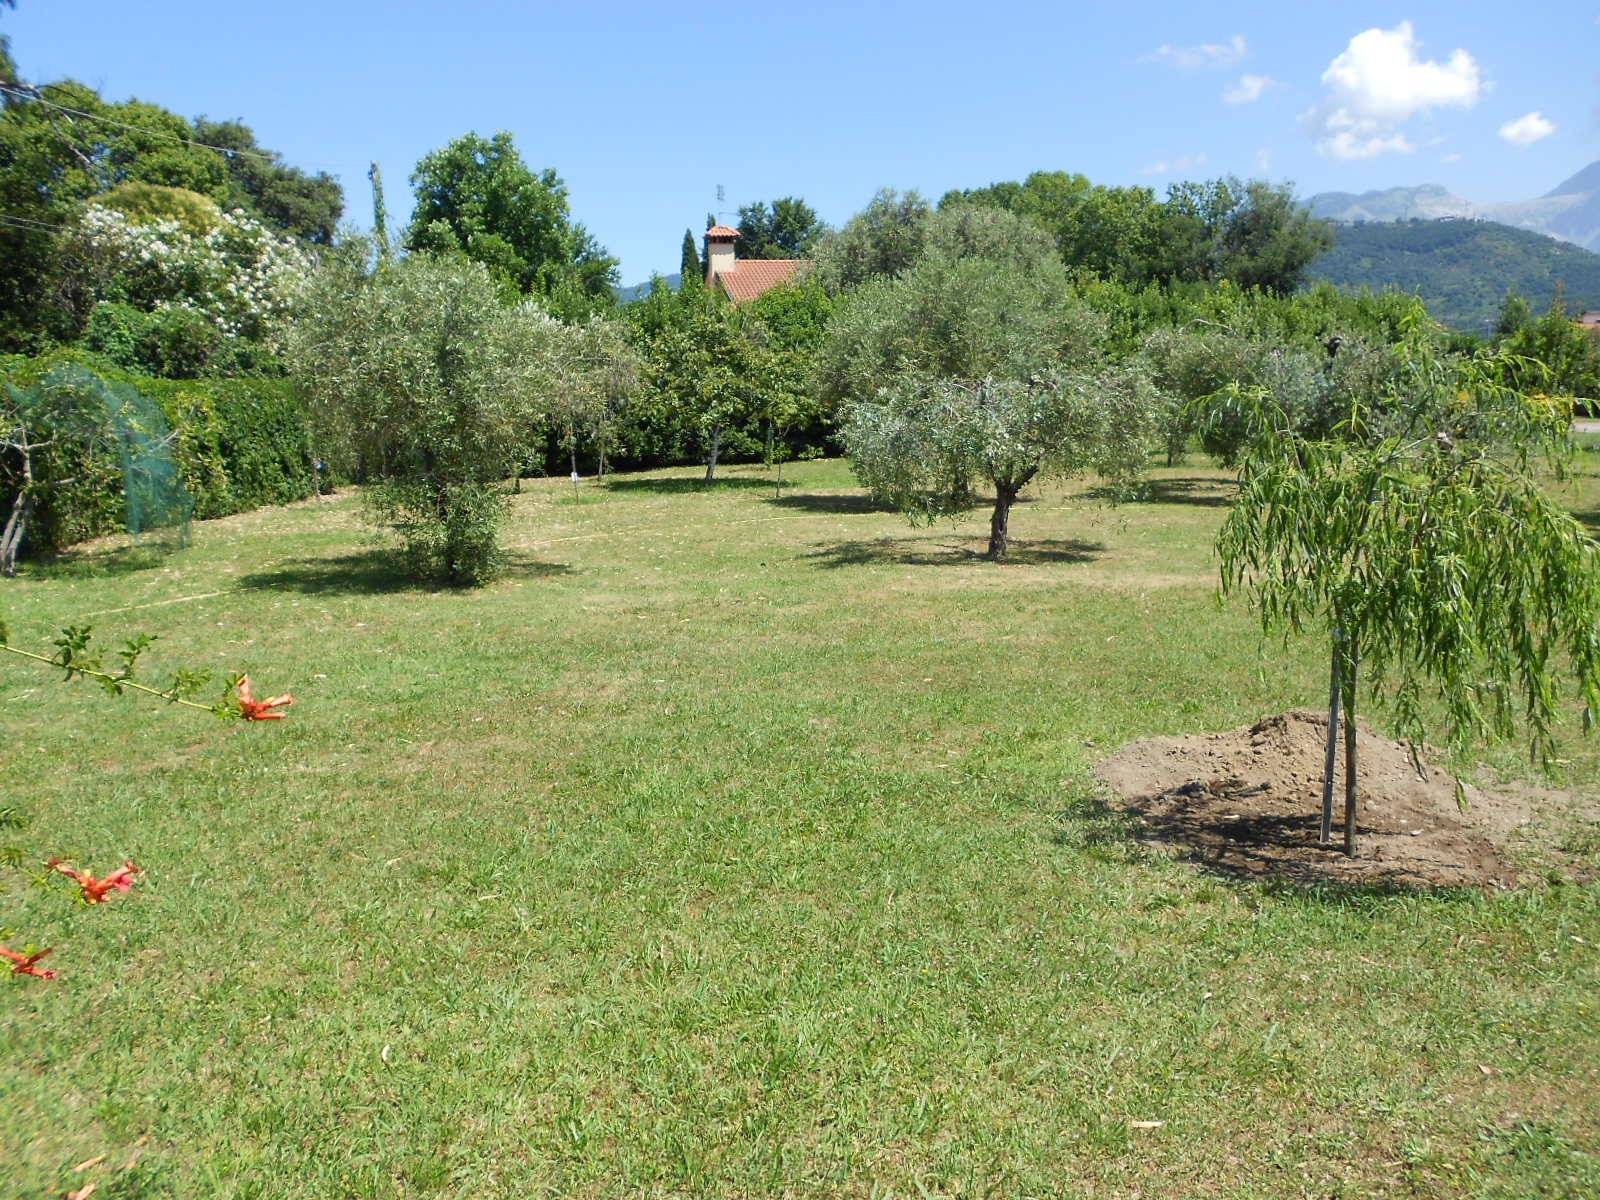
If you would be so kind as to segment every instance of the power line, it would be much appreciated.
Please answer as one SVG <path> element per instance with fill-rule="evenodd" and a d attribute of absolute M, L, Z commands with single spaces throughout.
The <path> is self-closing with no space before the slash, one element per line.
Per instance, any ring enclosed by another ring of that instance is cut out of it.
<path fill-rule="evenodd" d="M 69 227 L 63 224 L 38 221 L 31 218 L 21 217 L 11 214 L 0 213 L 0 223 L 30 231 L 41 231 L 65 229 Z"/>
<path fill-rule="evenodd" d="M 243 156 L 255 158 L 273 166 L 285 166 L 281 156 L 270 152 L 256 151 L 220 146 L 182 137 L 165 131 L 131 123 L 57 103 L 43 97 L 40 87 L 14 83 L 0 83 L 0 92 L 34 102 L 70 115 L 99 122 L 150 136 L 167 139 L 185 145 L 209 149 L 228 157 Z M 46 88 L 60 85 L 44 84 Z"/>

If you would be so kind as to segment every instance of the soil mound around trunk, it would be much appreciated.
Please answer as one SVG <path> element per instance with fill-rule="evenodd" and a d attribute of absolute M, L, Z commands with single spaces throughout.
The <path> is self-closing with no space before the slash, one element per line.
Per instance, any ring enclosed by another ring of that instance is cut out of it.
<path fill-rule="evenodd" d="M 1358 853 L 1351 859 L 1342 850 L 1343 737 L 1336 758 L 1335 845 L 1319 844 L 1322 781 L 1327 730 L 1325 714 L 1293 710 L 1242 729 L 1207 735 L 1149 738 L 1129 744 L 1096 766 L 1096 772 L 1140 821 L 1142 842 L 1170 847 L 1212 869 L 1243 876 L 1404 887 L 1457 886 L 1511 886 L 1523 878 L 1530 850 L 1538 858 L 1540 836 L 1600 817 L 1600 803 L 1566 794 L 1484 779 L 1467 788 L 1468 809 L 1458 808 L 1454 776 L 1425 762 L 1419 775 L 1406 744 L 1383 738 L 1358 720 Z"/>

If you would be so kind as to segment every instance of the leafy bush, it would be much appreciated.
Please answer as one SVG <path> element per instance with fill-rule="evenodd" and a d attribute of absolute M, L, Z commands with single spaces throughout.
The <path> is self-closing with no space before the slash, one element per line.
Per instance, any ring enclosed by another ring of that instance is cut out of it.
<path fill-rule="evenodd" d="M 264 379 L 155 380 L 120 370 L 104 357 L 73 352 L 58 352 L 41 358 L 0 360 L 0 370 L 9 384 L 24 389 L 40 382 L 55 368 L 74 363 L 85 367 L 107 383 L 133 388 L 158 406 L 173 433 L 172 456 L 179 478 L 193 499 L 195 517 L 213 518 L 304 498 L 314 493 L 318 483 L 309 425 L 303 404 L 287 381 Z M 62 487 L 48 487 L 30 525 L 29 544 L 36 551 L 55 552 L 83 540 L 117 531 L 125 524 L 124 470 L 114 447 L 73 436 L 43 450 L 33 464 L 47 486 L 52 479 L 72 481 Z M 0 508 L 10 504 L 16 488 L 14 462 L 0 462 Z"/>
<path fill-rule="evenodd" d="M 289 361 L 313 406 L 319 433 L 343 461 L 359 465 L 378 485 L 369 494 L 370 511 L 399 536 L 417 573 L 467 585 L 482 583 L 493 574 L 498 559 L 493 540 L 501 510 L 492 498 L 493 486 L 519 468 L 539 439 L 552 378 L 559 375 L 547 318 L 535 306 L 505 306 L 491 270 L 479 263 L 416 252 L 400 261 L 382 262 L 370 275 L 358 255 L 332 255 L 312 281 L 304 319 L 294 329 Z"/>

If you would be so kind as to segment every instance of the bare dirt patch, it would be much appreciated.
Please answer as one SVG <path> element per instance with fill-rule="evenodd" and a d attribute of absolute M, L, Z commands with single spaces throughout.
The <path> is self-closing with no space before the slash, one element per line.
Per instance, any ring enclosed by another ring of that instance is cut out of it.
<path fill-rule="evenodd" d="M 1532 866 L 1551 863 L 1556 841 L 1576 824 L 1600 820 L 1600 802 L 1587 797 L 1498 781 L 1485 772 L 1466 789 L 1468 808 L 1457 805 L 1454 776 L 1426 762 L 1419 776 L 1406 744 L 1383 738 L 1358 721 L 1359 807 L 1357 856 L 1344 856 L 1337 823 L 1342 811 L 1342 790 L 1336 796 L 1335 846 L 1322 846 L 1318 841 L 1327 720 L 1324 714 L 1293 710 L 1242 729 L 1187 737 L 1157 737 L 1131 743 L 1097 765 L 1096 771 L 1142 824 L 1142 842 L 1170 847 L 1211 869 L 1242 876 L 1409 887 L 1448 886 L 1510 886 L 1524 879 Z M 1343 753 L 1341 744 L 1334 777 L 1343 782 Z"/>

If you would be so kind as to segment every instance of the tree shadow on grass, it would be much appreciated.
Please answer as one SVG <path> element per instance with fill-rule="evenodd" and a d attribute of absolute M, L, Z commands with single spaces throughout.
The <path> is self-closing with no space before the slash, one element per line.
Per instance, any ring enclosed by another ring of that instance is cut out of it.
<path fill-rule="evenodd" d="M 1254 886 L 1271 897 L 1316 901 L 1327 906 L 1374 912 L 1399 899 L 1428 898 L 1477 902 L 1484 894 L 1477 886 L 1424 883 L 1399 871 L 1371 870 L 1361 878 L 1348 878 L 1338 868 L 1343 856 L 1340 846 L 1329 846 L 1323 863 L 1287 852 L 1301 851 L 1320 820 L 1316 812 L 1292 818 L 1256 818 L 1231 826 L 1238 839 L 1222 854 L 1206 842 L 1205 832 L 1180 818 L 1157 821 L 1091 794 L 1056 814 L 1056 828 L 1050 838 L 1054 845 L 1128 862 L 1173 859 L 1223 882 Z"/>
<path fill-rule="evenodd" d="M 295 591 L 312 595 L 351 594 L 376 594 L 457 590 L 433 581 L 419 580 L 408 573 L 400 556 L 389 550 L 376 549 L 332 558 L 293 559 L 240 577 L 239 587 L 252 590 Z M 570 574 L 572 569 L 565 564 L 545 562 L 508 553 L 503 577 L 536 578 Z"/>
<path fill-rule="evenodd" d="M 1088 562 L 1098 558 L 1105 548 L 1103 543 L 1069 539 L 1012 540 L 1007 558 L 998 563 L 990 563 L 983 551 L 985 541 L 976 538 L 969 544 L 929 547 L 927 543 L 891 537 L 845 541 L 818 548 L 802 557 L 826 569 L 873 565 L 956 566 L 983 563 L 1002 569 L 1009 566 Z"/>
<path fill-rule="evenodd" d="M 1101 796 L 1084 796 L 1071 808 L 1058 812 L 1051 841 L 1059 847 L 1084 849 L 1101 857 L 1114 856 L 1128 861 L 1170 859 L 1189 865 L 1202 874 L 1233 884 L 1254 885 L 1267 895 L 1292 899 L 1308 899 L 1334 906 L 1374 911 L 1397 899 L 1423 896 L 1456 901 L 1481 899 L 1480 887 L 1424 882 L 1404 871 L 1369 866 L 1360 878 L 1351 878 L 1342 871 L 1343 849 L 1338 844 L 1307 853 L 1308 844 L 1315 841 L 1320 818 L 1314 811 L 1288 817 L 1259 815 L 1229 824 L 1227 845 L 1219 844 L 1214 831 L 1184 812 L 1156 817 L 1110 803 Z"/>
<path fill-rule="evenodd" d="M 1096 487 L 1087 494 L 1093 499 L 1124 504 L 1179 504 L 1206 507 L 1230 507 L 1234 501 L 1237 486 L 1231 481 L 1204 476 L 1191 477 L 1157 478 L 1144 481 L 1130 493 L 1107 487 Z"/>
<path fill-rule="evenodd" d="M 126 575 L 162 567 L 169 562 L 177 547 L 169 545 L 143 543 L 67 550 L 55 555 L 25 562 L 24 568 L 28 576 L 40 579 L 74 579 Z"/>
<path fill-rule="evenodd" d="M 1575 519 L 1579 521 L 1592 536 L 1600 535 L 1600 509 L 1592 509 L 1588 510 L 1575 510 L 1571 513 Z"/>
<path fill-rule="evenodd" d="M 637 492 L 651 494 L 676 495 L 747 489 L 773 489 L 772 480 L 745 476 L 718 477 L 708 484 L 701 478 L 694 477 L 606 479 L 604 486 L 607 490 L 625 493 Z"/>
<path fill-rule="evenodd" d="M 841 493 L 806 493 L 784 496 L 771 500 L 774 505 L 809 513 L 830 514 L 850 514 L 893 513 L 894 509 L 875 500 L 868 494 L 856 492 Z"/>

